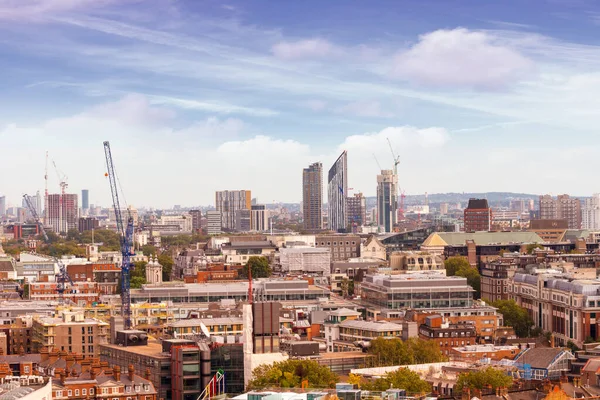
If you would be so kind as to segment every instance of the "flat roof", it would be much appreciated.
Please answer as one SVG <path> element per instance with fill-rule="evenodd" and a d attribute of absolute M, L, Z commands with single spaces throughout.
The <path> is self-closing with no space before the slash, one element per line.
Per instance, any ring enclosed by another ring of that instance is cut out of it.
<path fill-rule="evenodd" d="M 148 345 L 132 346 L 124 346 L 113 344 L 100 344 L 101 347 L 103 347 L 115 350 L 131 353 L 157 358 L 166 359 L 170 359 L 170 357 L 167 353 L 163 353 L 162 344 L 157 342 L 148 342 Z"/>

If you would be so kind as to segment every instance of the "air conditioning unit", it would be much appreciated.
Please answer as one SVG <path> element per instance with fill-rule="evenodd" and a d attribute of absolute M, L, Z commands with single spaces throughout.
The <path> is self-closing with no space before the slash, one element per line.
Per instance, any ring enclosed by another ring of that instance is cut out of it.
<path fill-rule="evenodd" d="M 116 331 L 116 344 L 124 346 L 144 346 L 148 344 L 148 336 L 146 332 L 139 330 L 125 330 L 121 331 Z"/>

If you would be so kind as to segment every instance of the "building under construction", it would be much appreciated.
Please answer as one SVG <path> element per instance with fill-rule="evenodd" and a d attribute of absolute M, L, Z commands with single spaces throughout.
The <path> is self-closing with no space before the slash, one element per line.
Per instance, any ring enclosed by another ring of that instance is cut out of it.
<path fill-rule="evenodd" d="M 78 229 L 78 198 L 77 194 L 48 194 L 47 213 L 47 218 L 46 225 L 51 227 L 53 232 L 58 233 L 66 233 L 71 229 Z"/>

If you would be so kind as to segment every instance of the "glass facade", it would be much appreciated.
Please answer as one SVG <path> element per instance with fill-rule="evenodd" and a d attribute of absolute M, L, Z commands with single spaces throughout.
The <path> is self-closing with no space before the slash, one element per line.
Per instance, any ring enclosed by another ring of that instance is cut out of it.
<path fill-rule="evenodd" d="M 347 204 L 346 199 L 348 190 L 347 173 L 347 153 L 345 150 L 339 157 L 330 169 L 328 173 L 328 215 L 329 229 L 338 232 L 345 232 L 348 226 L 347 209 Z"/>

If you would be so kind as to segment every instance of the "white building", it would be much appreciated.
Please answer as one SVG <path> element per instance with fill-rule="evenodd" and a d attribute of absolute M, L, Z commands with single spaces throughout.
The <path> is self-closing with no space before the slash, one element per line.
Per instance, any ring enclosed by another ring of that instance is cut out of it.
<path fill-rule="evenodd" d="M 159 285 L 162 284 L 162 269 L 163 269 L 162 265 L 158 263 L 156 256 L 151 258 L 145 269 L 146 277 L 146 282 L 149 284 Z"/>
<path fill-rule="evenodd" d="M 282 271 L 287 272 L 303 272 L 318 273 L 328 277 L 330 273 L 331 254 L 329 248 L 297 247 L 299 248 L 280 248 L 280 260 Z"/>
<path fill-rule="evenodd" d="M 192 232 L 192 216 L 189 214 L 184 214 L 182 215 L 164 215 L 160 217 L 160 225 L 178 225 L 181 232 Z"/>
<path fill-rule="evenodd" d="M 207 224 L 207 235 L 219 235 L 222 231 L 222 217 L 220 211 L 211 210 L 206 212 Z"/>
<path fill-rule="evenodd" d="M 265 205 L 260 205 L 256 204 L 251 206 L 251 230 L 254 231 L 261 232 L 269 230 L 269 210 L 267 210 Z"/>
<path fill-rule="evenodd" d="M 582 203 L 582 224 L 581 228 L 591 230 L 600 230 L 600 194 L 596 193 L 590 198 L 585 199 Z"/>

